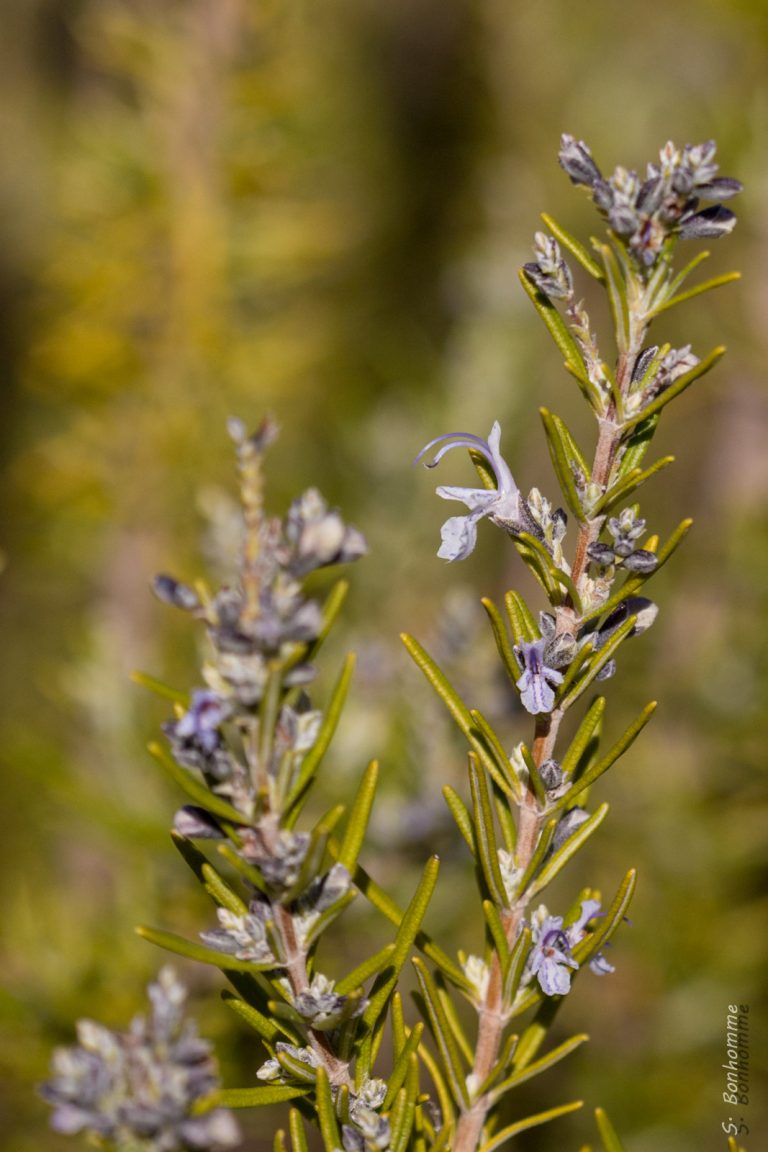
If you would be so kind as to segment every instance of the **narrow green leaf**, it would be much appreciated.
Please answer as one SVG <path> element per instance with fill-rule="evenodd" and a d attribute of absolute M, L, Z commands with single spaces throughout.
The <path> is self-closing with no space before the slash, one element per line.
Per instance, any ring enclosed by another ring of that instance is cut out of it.
<path fill-rule="evenodd" d="M 313 778 L 331 742 L 339 722 L 347 696 L 355 665 L 355 654 L 348 654 L 329 701 L 316 741 L 304 758 L 295 783 L 286 801 L 284 827 L 292 827 L 298 816 Z"/>
<path fill-rule="evenodd" d="M 271 1020 L 260 1012 L 254 1007 L 225 989 L 221 994 L 223 1002 L 249 1024 L 263 1040 L 270 1044 L 274 1044 L 281 1035 L 281 1029 Z"/>
<path fill-rule="evenodd" d="M 510 644 L 509 637 L 500 612 L 489 598 L 483 598 L 481 602 L 490 620 L 496 645 L 508 676 L 513 683 L 520 677 L 520 669 L 515 658 L 512 645 Z"/>
<path fill-rule="evenodd" d="M 273 1143 L 273 1152 L 288 1152 L 285 1140 L 285 1134 L 284 1130 L 280 1129 L 276 1131 Z"/>
<path fill-rule="evenodd" d="M 480 760 L 493 776 L 499 775 L 499 767 L 495 764 L 493 756 L 478 732 L 475 721 L 471 713 L 440 669 L 421 645 L 410 635 L 404 633 L 400 635 L 404 645 L 414 661 L 431 684 L 445 705 Z"/>
<path fill-rule="evenodd" d="M 354 889 L 350 889 L 336 901 L 322 912 L 312 924 L 305 934 L 305 945 L 309 949 L 314 943 L 356 898 L 356 893 Z"/>
<path fill-rule="evenodd" d="M 409 1093 L 405 1088 L 401 1088 L 397 1094 L 390 1117 L 390 1126 L 391 1137 L 390 1146 L 391 1152 L 398 1152 L 403 1142 L 410 1135 L 415 1107 L 415 1101 L 409 1098 Z"/>
<path fill-rule="evenodd" d="M 582 466 L 583 457 L 580 452 L 574 453 L 575 444 L 563 421 L 545 408 L 541 408 L 540 413 L 544 426 L 548 446 L 553 466 L 565 500 L 578 520 L 583 523 L 587 520 L 576 484 L 574 474 L 574 466 L 580 470 L 586 483 L 589 479 L 589 469 Z"/>
<path fill-rule="evenodd" d="M 436 882 L 439 868 L 439 859 L 434 856 L 428 860 L 416 891 L 401 920 L 395 940 L 391 960 L 385 971 L 378 977 L 370 996 L 368 1004 L 362 1016 L 363 1023 L 369 1031 L 373 1031 L 385 1010 L 390 997 L 395 988 L 401 970 L 413 947 Z"/>
<path fill-rule="evenodd" d="M 620 1141 L 618 1136 L 605 1111 L 601 1108 L 595 1109 L 595 1116 L 599 1133 L 606 1152 L 624 1152 L 623 1146 Z"/>
<path fill-rule="evenodd" d="M 541 992 L 535 993 L 531 990 L 523 998 L 518 1008 L 518 1012 L 524 1012 L 539 1000 L 539 1005 L 533 1018 L 523 1032 L 515 1051 L 512 1071 L 518 1072 L 528 1067 L 536 1057 L 542 1045 L 550 1033 L 563 1001 L 564 997 L 545 997 Z"/>
<path fill-rule="evenodd" d="M 587 665 L 586 670 L 573 684 L 566 695 L 558 702 L 558 706 L 564 711 L 573 705 L 576 701 L 594 681 L 603 667 L 609 662 L 622 643 L 630 634 L 637 623 L 637 615 L 630 615 L 621 625 L 617 627 L 610 637 L 594 654 Z"/>
<path fill-rule="evenodd" d="M 511 954 L 504 927 L 496 905 L 488 900 L 484 900 L 482 905 L 485 918 L 495 950 L 498 955 L 503 973 L 510 960 Z"/>
<path fill-rule="evenodd" d="M 493 1152 L 508 1140 L 526 1130 L 543 1124 L 580 1109 L 584 1102 L 579 1100 L 549 1109 L 508 1126 L 493 1136 L 491 1140 L 482 1145 L 479 1152 Z"/>
<path fill-rule="evenodd" d="M 632 427 L 659 412 L 693 383 L 711 370 L 722 357 L 726 350 L 724 346 L 719 346 L 703 359 L 692 369 L 677 379 L 636 415 L 625 420 L 624 425 L 625 429 Z"/>
<path fill-rule="evenodd" d="M 467 733 L 472 725 L 471 717 L 468 709 L 448 680 L 423 647 L 410 635 L 403 633 L 401 639 L 411 657 L 430 682 L 463 732 Z"/>
<path fill-rule="evenodd" d="M 336 982 L 336 992 L 343 995 L 360 987 L 369 979 L 387 967 L 390 962 L 395 947 L 394 943 L 389 943 L 375 954 L 362 962 L 351 971 L 347 976 Z"/>
<path fill-rule="evenodd" d="M 581 603 L 579 594 L 573 581 L 570 576 L 555 564 L 545 546 L 531 534 L 524 532 L 519 534 L 516 544 L 522 545 L 537 555 L 543 568 L 547 571 L 551 584 L 560 586 L 567 591 L 577 612 L 581 613 Z"/>
<path fill-rule="evenodd" d="M 594 736 L 599 732 L 605 710 L 606 702 L 605 697 L 599 696 L 593 701 L 581 722 L 571 743 L 561 762 L 561 767 L 565 778 L 570 777 L 575 771 Z"/>
<path fill-rule="evenodd" d="M 539 1059 L 530 1063 L 508 1077 L 494 1088 L 492 1095 L 494 1103 L 511 1089 L 545 1071 L 569 1055 L 589 1039 L 588 1034 L 579 1034 L 568 1039 Z"/>
<path fill-rule="evenodd" d="M 465 1067 L 436 989 L 426 966 L 418 957 L 414 957 L 413 962 L 425 1003 L 429 1025 L 440 1055 L 442 1066 L 454 1100 L 465 1107 L 469 1106 L 469 1097 L 465 1079 Z"/>
<path fill-rule="evenodd" d="M 186 709 L 189 707 L 190 697 L 189 693 L 175 689 L 154 677 L 140 671 L 135 671 L 130 674 L 131 680 L 162 698 L 168 699 Z"/>
<path fill-rule="evenodd" d="M 149 746 L 150 754 L 162 765 L 176 782 L 198 804 L 215 815 L 238 826 L 243 826 L 252 822 L 230 804 L 214 793 L 210 791 L 201 778 L 193 775 L 191 771 L 180 766 L 165 749 L 158 744 L 152 742 Z"/>
<path fill-rule="evenodd" d="M 519 801 L 522 797 L 522 792 L 518 778 L 511 766 L 510 761 L 494 729 L 479 710 L 471 708 L 470 713 L 473 723 L 471 734 L 474 743 L 481 745 L 487 753 L 482 762 L 496 786 L 506 797 L 513 797 Z"/>
<path fill-rule="evenodd" d="M 649 318 L 657 316 L 663 312 L 681 303 L 718 287 L 740 280 L 741 272 L 735 271 L 714 277 L 695 286 L 669 299 L 649 313 Z"/>
<path fill-rule="evenodd" d="M 522 286 L 536 309 L 565 360 L 584 387 L 589 385 L 587 370 L 580 349 L 555 306 L 528 278 L 525 272 L 521 269 L 519 275 Z"/>
<path fill-rule="evenodd" d="M 519 934 L 511 951 L 509 962 L 506 969 L 503 973 L 503 980 L 502 1001 L 504 1005 L 511 1006 L 515 999 L 530 950 L 532 940 L 530 928 L 526 927 Z"/>
<path fill-rule="evenodd" d="M 618 481 L 640 465 L 646 454 L 655 433 L 660 416 L 656 415 L 642 421 L 636 425 L 630 436 L 626 441 L 626 445 L 616 475 Z"/>
<path fill-rule="evenodd" d="M 541 213 L 541 218 L 549 230 L 563 247 L 569 251 L 589 275 L 601 282 L 605 280 L 605 275 L 601 267 L 593 259 L 582 243 L 563 228 L 547 213 Z"/>
<path fill-rule="evenodd" d="M 635 468 L 626 473 L 624 477 L 611 487 L 595 505 L 591 513 L 593 517 L 609 512 L 616 504 L 628 497 L 649 479 L 675 461 L 673 454 L 660 459 L 647 469 Z"/>
<path fill-rule="evenodd" d="M 248 912 L 248 905 L 223 879 L 207 860 L 202 866 L 202 873 L 205 889 L 217 904 L 238 916 L 245 916 Z"/>
<path fill-rule="evenodd" d="M 521 558 L 544 591 L 547 598 L 554 607 L 562 604 L 565 598 L 564 589 L 560 582 L 552 578 L 550 564 L 542 557 L 541 552 L 527 543 L 531 538 L 529 535 L 527 541 L 520 537 L 514 538 L 514 545 Z"/>
<path fill-rule="evenodd" d="M 495 788 L 493 797 L 498 823 L 501 831 L 505 849 L 511 853 L 515 850 L 517 839 L 517 830 L 513 813 L 506 795 Z"/>
<path fill-rule="evenodd" d="M 315 1084 L 317 1076 L 317 1068 L 296 1058 L 288 1050 L 276 1051 L 275 1057 L 280 1065 L 293 1081 L 297 1081 L 311 1085 Z"/>
<path fill-rule="evenodd" d="M 226 861 L 252 885 L 261 892 L 266 892 L 266 884 L 258 869 L 246 861 L 227 843 L 219 843 L 217 847 L 217 853 L 223 857 Z"/>
<path fill-rule="evenodd" d="M 535 623 L 533 616 L 522 595 L 514 591 L 509 591 L 505 596 L 505 604 L 515 645 L 519 647 L 525 642 L 530 643 L 540 639 L 540 633 Z M 519 679 L 520 673 L 519 669 L 515 679 Z"/>
<path fill-rule="evenodd" d="M 630 340 L 629 331 L 629 312 L 626 289 L 621 270 L 614 251 L 609 245 L 600 243 L 596 246 L 602 258 L 606 276 L 606 288 L 615 331 L 618 349 L 620 353 L 625 353 L 629 347 Z"/>
<path fill-rule="evenodd" d="M 519 884 L 516 895 L 518 899 L 527 889 L 550 848 L 558 820 L 554 818 L 547 821 L 542 828 L 536 846 L 529 863 Z"/>
<path fill-rule="evenodd" d="M 604 802 L 591 816 L 578 827 L 552 855 L 545 863 L 529 890 L 529 895 L 533 897 L 543 890 L 558 875 L 561 870 L 596 830 L 600 825 L 607 814 L 610 806 Z"/>
<path fill-rule="evenodd" d="M 562 683 L 557 690 L 557 696 L 560 704 L 568 695 L 571 688 L 581 674 L 585 666 L 594 654 L 593 644 L 591 640 L 584 640 L 568 667 Z"/>
<path fill-rule="evenodd" d="M 322 612 L 322 625 L 317 637 L 310 646 L 306 659 L 311 660 L 327 637 L 333 626 L 346 599 L 349 589 L 349 581 L 340 578 L 335 584 L 328 595 L 323 605 Z"/>
<path fill-rule="evenodd" d="M 439 972 L 434 975 L 433 979 L 440 1001 L 453 1036 L 468 1066 L 471 1067 L 474 1059 L 474 1048 L 470 1043 L 460 1020 L 457 1009 Z"/>
<path fill-rule="evenodd" d="M 515 1034 L 509 1034 L 504 1040 L 497 1060 L 491 1072 L 475 1093 L 476 1098 L 483 1096 L 491 1090 L 500 1077 L 505 1072 L 520 1038 Z"/>
<path fill-rule="evenodd" d="M 601 760 L 590 766 L 568 791 L 550 810 L 554 812 L 570 806 L 574 798 L 591 785 L 610 768 L 613 764 L 631 745 L 650 719 L 657 705 L 655 701 L 648 704 Z"/>
<path fill-rule="evenodd" d="M 696 268 L 710 257 L 711 253 L 707 250 L 703 250 L 697 254 L 665 288 L 659 295 L 663 301 L 668 299 L 677 292 L 678 289 Z"/>
<path fill-rule="evenodd" d="M 245 972 L 268 971 L 280 966 L 275 963 L 267 963 L 257 964 L 251 961 L 239 960 L 229 954 L 210 949 L 170 932 L 141 925 L 136 928 L 136 932 L 143 938 L 156 945 L 174 953 L 207 964 L 215 966 L 224 971 L 228 970 Z"/>
<path fill-rule="evenodd" d="M 289 1128 L 292 1145 L 292 1152 L 309 1152 L 309 1147 L 302 1119 L 299 1111 L 295 1108 L 291 1108 L 289 1115 Z"/>
<path fill-rule="evenodd" d="M 220 1106 L 231 1108 L 244 1108 L 257 1107 L 280 1103 L 306 1094 L 307 1088 L 284 1085 L 263 1085 L 265 1086 L 228 1089 L 220 1089 L 218 1095 L 218 1102 Z"/>
<path fill-rule="evenodd" d="M 446 802 L 459 830 L 473 855 L 476 856 L 476 847 L 474 839 L 474 831 L 470 814 L 463 800 L 456 791 L 449 785 L 445 785 L 442 790 Z"/>
<path fill-rule="evenodd" d="M 322 1065 L 317 1068 L 316 1093 L 317 1117 L 323 1142 L 326 1152 L 335 1152 L 342 1146 L 328 1074 Z"/>
<path fill-rule="evenodd" d="M 444 1076 L 437 1062 L 427 1047 L 422 1043 L 419 1048 L 419 1058 L 426 1068 L 437 1093 L 439 1105 L 443 1120 L 443 1127 L 433 1147 L 432 1152 L 440 1141 L 440 1147 L 445 1146 L 440 1140 L 446 1127 L 452 1130 L 455 1119 L 455 1108 L 453 1100 Z"/>
<path fill-rule="evenodd" d="M 391 1107 L 397 1093 L 404 1082 L 408 1069 L 411 1055 L 417 1052 L 422 1039 L 425 1027 L 424 1023 L 418 1022 L 410 1032 L 396 1060 L 392 1073 L 389 1077 L 387 1091 L 381 1110 L 386 1112 Z"/>
<path fill-rule="evenodd" d="M 686 519 L 680 523 L 662 548 L 657 553 L 658 563 L 653 572 L 645 575 L 634 575 L 626 580 L 619 590 L 598 608 L 584 615 L 581 621 L 582 625 L 603 616 L 607 617 L 617 606 L 636 593 L 651 576 L 656 574 L 670 558 L 683 541 L 693 524 L 693 519 Z"/>
<path fill-rule="evenodd" d="M 363 776 L 350 812 L 339 850 L 338 860 L 350 873 L 354 871 L 364 840 L 376 790 L 378 777 L 378 762 L 372 761 L 368 766 Z"/>
<path fill-rule="evenodd" d="M 490 896 L 498 906 L 508 907 L 509 901 L 505 891 L 498 861 L 498 847 L 488 786 L 484 770 L 478 765 L 474 756 L 470 753 L 469 762 L 469 773 L 473 812 L 474 837 L 477 848 L 479 862 Z"/>
<path fill-rule="evenodd" d="M 297 898 L 321 871 L 330 835 L 336 825 L 343 815 L 345 810 L 344 805 L 336 805 L 323 816 L 316 824 L 310 834 L 310 842 L 303 860 L 295 883 L 285 892 L 283 899 L 287 903 Z"/>
<path fill-rule="evenodd" d="M 404 915 L 398 904 L 382 889 L 358 863 L 353 879 L 356 886 L 376 909 L 397 926 L 401 925 Z M 424 931 L 420 930 L 416 936 L 416 945 L 455 985 L 466 990 L 471 990 L 471 986 L 462 971 L 443 950 L 438 947 Z M 333 843 L 329 846 L 333 849 Z"/>
<path fill-rule="evenodd" d="M 635 869 L 630 869 L 624 878 L 610 907 L 605 915 L 598 922 L 596 929 L 573 949 L 573 956 L 581 966 L 599 952 L 602 946 L 611 938 L 622 922 L 633 897 L 636 884 L 636 873 Z"/>

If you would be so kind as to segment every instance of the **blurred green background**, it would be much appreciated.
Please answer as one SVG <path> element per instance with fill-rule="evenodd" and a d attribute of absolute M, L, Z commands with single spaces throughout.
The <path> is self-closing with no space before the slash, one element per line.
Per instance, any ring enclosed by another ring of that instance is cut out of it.
<path fill-rule="evenodd" d="M 3 388 L 2 756 L 2 1146 L 12 1152 L 75 1147 L 47 1130 L 47 1107 L 33 1095 L 55 1043 L 70 1043 L 78 1014 L 126 1025 L 162 956 L 131 933 L 138 920 L 198 931 L 211 914 L 166 838 L 177 795 L 158 777 L 143 748 L 166 712 L 128 680 L 138 667 L 187 687 L 195 682 L 196 643 L 187 622 L 153 601 L 147 586 L 158 569 L 192 578 L 226 535 L 234 473 L 225 417 L 277 414 L 284 433 L 271 455 L 273 508 L 315 483 L 368 535 L 372 555 L 353 571 L 353 595 L 317 693 L 320 700 L 345 646 L 360 650 L 360 674 L 325 779 L 343 793 L 371 755 L 383 759 L 384 794 L 367 861 L 397 894 L 413 886 L 419 862 L 437 845 L 446 867 L 429 925 L 453 948 L 479 949 L 479 928 L 465 922 L 466 862 L 436 798 L 446 779 L 461 785 L 463 752 L 396 640 L 401 629 L 417 632 L 514 742 L 529 735 L 498 679 L 478 598 L 526 584 L 513 554 L 489 528 L 468 563 L 448 567 L 435 558 L 444 508 L 411 458 L 431 437 L 456 428 L 486 434 L 497 417 L 520 485 L 555 492 L 536 410 L 543 403 L 571 419 L 586 446 L 593 432 L 572 383 L 516 281 L 543 209 L 580 234 L 593 227 L 590 208 L 556 165 L 561 131 L 587 139 L 601 165 L 643 167 L 664 143 L 718 139 L 723 173 L 745 181 L 736 234 L 713 249 L 712 274 L 740 267 L 744 281 L 677 310 L 658 332 L 701 353 L 724 341 L 730 356 L 673 408 L 659 437 L 659 452 L 677 449 L 678 465 L 647 489 L 642 508 L 662 534 L 688 513 L 698 522 L 685 548 L 654 585 L 663 613 L 608 687 L 610 737 L 654 696 L 660 713 L 605 789 L 614 813 L 559 895 L 596 882 L 608 892 L 630 864 L 641 870 L 631 926 L 619 936 L 614 977 L 582 977 L 562 1013 L 561 1029 L 590 1031 L 593 1042 L 511 1103 L 511 1116 L 577 1097 L 607 1107 L 632 1152 L 724 1148 L 721 1121 L 743 1115 L 764 1147 L 768 1105 L 757 1089 L 765 1046 L 766 830 L 768 401 L 763 380 L 768 342 L 768 5 L 741 0 L 513 4 L 497 0 L 5 0 L 0 66 L 5 163 L 0 177 Z M 217 976 L 185 969 L 232 1086 L 250 1082 L 261 1056 L 217 1003 Z M 751 1005 L 753 1097 L 747 1109 L 723 1104 L 726 1005 Z M 519 1149 L 577 1148 L 594 1133 L 587 1111 L 517 1141 Z M 348 914 L 332 969 L 378 929 L 362 910 Z M 269 1148 L 272 1130 L 257 1118 L 247 1147 Z M 460 483 L 463 463 L 453 456 L 444 482 Z"/>

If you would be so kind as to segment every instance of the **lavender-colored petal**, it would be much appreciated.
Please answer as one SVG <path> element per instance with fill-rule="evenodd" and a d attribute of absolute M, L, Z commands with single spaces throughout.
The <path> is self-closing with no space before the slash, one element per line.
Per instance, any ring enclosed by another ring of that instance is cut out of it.
<path fill-rule="evenodd" d="M 615 967 L 607 961 L 602 953 L 597 953 L 589 962 L 590 971 L 598 975 L 605 975 L 615 972 Z"/>
<path fill-rule="evenodd" d="M 486 441 L 474 434 L 468 433 L 449 433 L 436 437 L 423 447 L 414 460 L 414 464 L 418 463 L 428 451 L 437 444 L 443 444 L 432 460 L 425 464 L 428 469 L 436 466 L 445 454 L 453 448 L 462 446 L 472 450 L 480 451 L 487 456 L 488 454 Z"/>
<path fill-rule="evenodd" d="M 554 705 L 554 693 L 542 675 L 533 673 L 527 669 L 515 684 L 521 692 L 521 702 L 526 710 L 533 715 L 551 712 Z"/>
<path fill-rule="evenodd" d="M 498 494 L 497 490 L 474 489 L 458 486 L 439 486 L 436 490 L 437 495 L 444 499 L 457 500 L 463 502 L 472 512 L 480 511 L 484 514 L 489 514 L 491 508 L 498 500 Z"/>
<path fill-rule="evenodd" d="M 490 459 L 496 476 L 499 492 L 508 495 L 517 495 L 518 489 L 510 470 L 500 452 L 500 442 L 501 430 L 499 422 L 495 420 L 488 438 L 488 447 Z"/>
<path fill-rule="evenodd" d="M 442 544 L 437 554 L 439 558 L 449 561 L 462 560 L 467 558 L 475 548 L 477 536 L 476 522 L 481 517 L 476 513 L 468 516 L 461 516 L 449 518 L 443 525 L 441 529 Z"/>

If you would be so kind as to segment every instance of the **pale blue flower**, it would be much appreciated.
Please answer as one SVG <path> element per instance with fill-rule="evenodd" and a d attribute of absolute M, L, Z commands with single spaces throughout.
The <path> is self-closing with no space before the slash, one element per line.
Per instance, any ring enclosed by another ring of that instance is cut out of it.
<path fill-rule="evenodd" d="M 470 555 L 476 544 L 478 521 L 486 516 L 498 525 L 507 529 L 518 525 L 520 518 L 520 493 L 508 466 L 500 454 L 499 446 L 501 431 L 499 423 L 495 421 L 487 441 L 471 433 L 451 433 L 440 436 L 429 442 L 416 457 L 416 463 L 435 445 L 442 444 L 432 460 L 424 465 L 429 468 L 435 467 L 446 453 L 454 447 L 465 447 L 481 454 L 490 463 L 498 486 L 493 490 L 440 486 L 435 490 L 441 498 L 462 501 L 470 510 L 468 515 L 451 517 L 443 524 L 441 532 L 442 541 L 438 556 L 449 561 L 464 559 Z"/>
<path fill-rule="evenodd" d="M 552 711 L 556 696 L 551 685 L 560 685 L 563 681 L 563 674 L 546 664 L 544 657 L 545 642 L 543 638 L 530 643 L 524 642 L 514 650 L 517 659 L 523 671 L 516 684 L 521 694 L 521 701 L 525 709 L 532 714 L 547 713 Z"/>
<path fill-rule="evenodd" d="M 600 913 L 601 903 L 596 900 L 584 900 L 578 918 L 564 928 L 562 916 L 550 916 L 543 904 L 532 916 L 532 927 L 534 946 L 527 961 L 525 979 L 536 976 L 543 992 L 550 996 L 567 994 L 571 986 L 572 972 L 580 967 L 571 952 L 587 935 L 587 923 Z M 615 970 L 599 952 L 590 960 L 589 967 L 597 974 L 606 974 Z"/>

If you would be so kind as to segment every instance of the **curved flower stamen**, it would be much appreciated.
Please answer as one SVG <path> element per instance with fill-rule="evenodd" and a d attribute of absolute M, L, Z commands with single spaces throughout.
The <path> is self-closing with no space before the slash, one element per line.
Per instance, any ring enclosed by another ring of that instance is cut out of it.
<path fill-rule="evenodd" d="M 464 559 L 472 553 L 476 543 L 478 521 L 486 516 L 499 526 L 507 528 L 517 525 L 520 519 L 520 494 L 509 467 L 500 452 L 500 425 L 495 421 L 487 441 L 472 433 L 451 433 L 440 436 L 429 442 L 416 457 L 414 463 L 418 462 L 436 445 L 442 445 L 425 467 L 434 468 L 447 452 L 456 447 L 465 447 L 482 455 L 491 467 L 497 484 L 496 489 L 477 489 L 447 486 L 440 486 L 435 490 L 441 498 L 462 501 L 470 511 L 469 515 L 452 517 L 443 524 L 441 532 L 442 543 L 437 555 L 449 561 Z"/>

